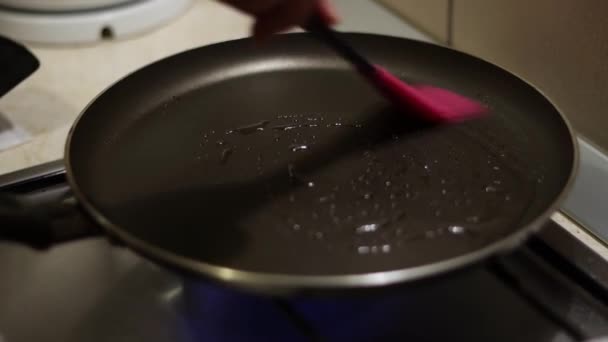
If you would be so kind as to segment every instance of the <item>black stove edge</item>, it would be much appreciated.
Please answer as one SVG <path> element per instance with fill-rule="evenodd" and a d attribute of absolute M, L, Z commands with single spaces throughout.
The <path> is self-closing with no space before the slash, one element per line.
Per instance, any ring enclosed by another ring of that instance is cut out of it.
<path fill-rule="evenodd" d="M 526 279 L 521 276 L 521 270 L 517 270 L 517 263 L 514 268 L 512 260 L 494 260 L 494 262 L 490 262 L 486 269 L 491 273 L 513 292 L 517 295 L 539 314 L 559 328 L 574 341 L 585 341 L 595 335 L 583 329 L 577 321 L 570 318 L 567 313 L 561 312 L 559 304 L 556 305 L 556 298 L 547 299 L 543 294 L 542 285 L 539 291 L 539 288 L 537 279 Z M 558 284 L 564 284 L 563 281 Z M 529 257 L 525 259 L 529 260 Z"/>
<path fill-rule="evenodd" d="M 6 174 L 0 176 L 0 191 L 11 191 L 20 187 L 23 187 L 28 184 L 32 184 L 42 180 L 45 180 L 66 174 L 64 160 L 57 160 L 55 161 L 49 162 L 21 170 Z"/>
<path fill-rule="evenodd" d="M 564 228 L 564 220 L 568 220 L 560 213 L 556 213 L 540 234 L 530 239 L 526 245 L 510 254 L 491 260 L 487 269 L 540 314 L 558 327 L 574 341 L 590 341 L 591 338 L 608 337 L 608 284 L 605 280 L 607 271 L 605 254 L 581 242 L 580 237 L 574 238 L 569 228 Z"/>
<path fill-rule="evenodd" d="M 557 213 L 538 235 L 530 239 L 527 244 L 527 248 L 553 266 L 563 275 L 576 283 L 588 293 L 603 304 L 608 307 L 608 248 L 591 234 L 581 229 L 575 233 L 567 229 L 565 225 L 577 225 L 562 213 Z M 591 248 L 589 243 L 583 241 L 595 241 L 595 248 Z"/>

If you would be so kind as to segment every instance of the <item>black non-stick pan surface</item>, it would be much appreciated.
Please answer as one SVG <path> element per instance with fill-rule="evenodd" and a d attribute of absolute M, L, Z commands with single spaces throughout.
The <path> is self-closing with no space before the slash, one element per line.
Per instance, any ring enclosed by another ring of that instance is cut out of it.
<path fill-rule="evenodd" d="M 492 110 L 488 117 L 456 125 L 434 127 L 417 124 L 395 110 L 338 57 L 307 34 L 282 35 L 260 49 L 248 40 L 231 41 L 186 52 L 153 64 L 125 78 L 99 96 L 80 116 L 68 140 L 66 157 L 69 179 L 82 205 L 112 235 L 150 258 L 200 275 L 247 288 L 285 290 L 381 286 L 418 279 L 454 269 L 515 246 L 544 221 L 555 208 L 571 180 L 576 164 L 576 149 L 569 126 L 556 108 L 536 89 L 510 73 L 481 60 L 453 50 L 411 40 L 372 35 L 352 34 L 344 36 L 370 59 L 410 82 L 441 86 L 482 101 Z"/>

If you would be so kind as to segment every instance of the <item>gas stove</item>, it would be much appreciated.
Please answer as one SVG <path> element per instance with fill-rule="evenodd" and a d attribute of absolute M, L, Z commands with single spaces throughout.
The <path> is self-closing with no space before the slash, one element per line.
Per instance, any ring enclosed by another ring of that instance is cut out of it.
<path fill-rule="evenodd" d="M 584 341 L 608 336 L 608 251 L 564 214 L 556 213 L 540 234 L 512 254 L 500 256 L 480 265 L 435 279 L 400 287 L 356 295 L 348 294 L 317 297 L 272 298 L 237 292 L 217 284 L 198 279 L 186 279 L 153 264 L 124 248 L 103 239 L 93 239 L 62 245 L 47 251 L 36 252 L 14 244 L 0 244 L 0 342 L 41 341 L 57 342 L 86 341 L 312 341 Z M 0 177 L 0 190 L 23 194 L 38 202 L 71 196 L 62 162 L 58 161 Z"/>

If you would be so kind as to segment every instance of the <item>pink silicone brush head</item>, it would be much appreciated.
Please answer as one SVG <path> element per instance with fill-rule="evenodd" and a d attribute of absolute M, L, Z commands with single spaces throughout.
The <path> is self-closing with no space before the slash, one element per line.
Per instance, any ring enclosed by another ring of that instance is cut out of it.
<path fill-rule="evenodd" d="M 373 75 L 368 75 L 379 90 L 392 102 L 405 112 L 415 115 L 419 119 L 436 123 L 455 123 L 480 117 L 487 113 L 488 109 L 480 103 L 468 98 L 445 89 L 429 86 L 415 86 L 407 84 L 389 72 L 381 68 L 376 66 Z"/>
<path fill-rule="evenodd" d="M 341 39 L 338 33 L 334 31 L 329 27 L 327 22 L 321 14 L 317 13 L 311 17 L 305 28 L 333 49 L 346 60 L 350 62 L 362 76 L 372 83 L 386 97 L 405 113 L 412 115 L 420 120 L 435 123 L 454 123 L 479 117 L 488 112 L 486 107 L 475 101 L 445 89 L 428 86 L 415 86 L 409 85 L 387 71 L 371 63 L 354 49 L 347 41 Z"/>

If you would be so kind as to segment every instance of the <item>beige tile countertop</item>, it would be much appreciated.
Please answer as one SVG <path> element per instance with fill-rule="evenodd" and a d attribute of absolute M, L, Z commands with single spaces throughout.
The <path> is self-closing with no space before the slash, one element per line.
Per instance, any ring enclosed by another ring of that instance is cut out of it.
<path fill-rule="evenodd" d="M 70 126 L 83 108 L 97 95 L 107 87 L 127 74 L 151 62 L 188 49 L 217 42 L 245 37 L 249 32 L 250 19 L 214 1 L 208 0 L 195 0 L 187 13 L 166 26 L 141 36 L 123 40 L 102 42 L 96 45 L 63 47 L 28 46 L 41 62 L 41 68 L 33 75 L 0 100 L 0 113 L 16 126 L 26 131 L 32 138 L 18 146 L 0 152 L 0 174 L 6 173 L 50 161 L 62 158 L 64 145 Z M 369 0 L 334 0 L 344 20 L 338 29 L 349 31 L 370 32 L 410 37 L 423 40 L 428 39 L 381 6 Z"/>

